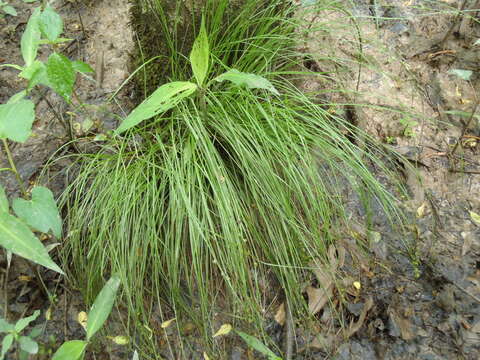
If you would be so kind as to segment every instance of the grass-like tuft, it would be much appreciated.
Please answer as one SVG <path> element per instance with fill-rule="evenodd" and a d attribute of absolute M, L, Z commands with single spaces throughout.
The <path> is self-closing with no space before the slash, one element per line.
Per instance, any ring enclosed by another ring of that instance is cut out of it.
<path fill-rule="evenodd" d="M 323 259 L 327 248 L 341 232 L 346 220 L 342 191 L 353 188 L 365 202 L 377 201 L 391 218 L 397 215 L 394 198 L 373 175 L 367 164 L 373 163 L 382 168 L 380 149 L 345 120 L 333 116 L 320 104 L 314 102 L 293 85 L 292 76 L 300 76 L 295 45 L 295 22 L 290 9 L 280 5 L 283 1 L 271 1 L 266 5 L 247 0 L 236 18 L 229 19 L 227 28 L 210 28 L 212 47 L 211 77 L 231 68 L 268 77 L 281 93 L 279 97 L 257 90 L 246 90 L 219 83 L 212 84 L 205 92 L 206 112 L 198 98 L 185 100 L 170 112 L 109 142 L 100 153 L 78 155 L 79 173 L 65 193 L 64 201 L 69 235 L 63 247 L 64 264 L 77 284 L 91 300 L 109 273 L 119 274 L 122 283 L 123 300 L 137 329 L 154 329 L 159 308 L 166 304 L 179 320 L 190 318 L 209 341 L 216 312 L 230 313 L 232 319 L 262 327 L 263 311 L 265 281 L 272 281 L 290 300 L 292 306 L 299 314 L 307 312 L 302 293 L 305 279 L 311 278 L 309 264 L 316 259 Z M 219 24 L 223 14 L 210 9 L 206 20 Z"/>

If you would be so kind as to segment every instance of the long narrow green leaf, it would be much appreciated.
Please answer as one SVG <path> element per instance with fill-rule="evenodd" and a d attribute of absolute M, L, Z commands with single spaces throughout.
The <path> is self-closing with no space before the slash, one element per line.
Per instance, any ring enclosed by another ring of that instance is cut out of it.
<path fill-rule="evenodd" d="M 37 55 L 39 45 L 39 41 L 41 37 L 41 33 L 39 27 L 39 18 L 41 11 L 40 6 L 34 10 L 34 11 L 30 17 L 23 35 L 21 39 L 21 53 L 26 65 L 27 66 L 31 65 L 35 59 Z"/>
<path fill-rule="evenodd" d="M 198 86 L 202 86 L 208 71 L 210 51 L 208 39 L 203 18 L 202 21 L 199 34 L 195 40 L 190 55 L 190 60 L 193 72 L 194 75 L 197 81 Z"/>
<path fill-rule="evenodd" d="M 61 236 L 62 223 L 55 200 L 52 193 L 47 187 L 37 186 L 32 189 L 32 199 L 29 201 L 19 198 L 15 199 L 12 206 L 17 216 L 25 221 L 36 230 L 46 233 L 51 229 L 54 235 L 58 238 Z"/>
<path fill-rule="evenodd" d="M 87 341 L 89 341 L 96 332 L 101 328 L 108 317 L 112 309 L 120 283 L 119 277 L 113 276 L 105 285 L 98 295 L 88 315 L 87 328 L 86 330 L 87 334 Z"/>
<path fill-rule="evenodd" d="M 174 107 L 180 101 L 184 98 L 189 96 L 197 89 L 197 85 L 190 82 L 171 82 L 161 86 L 129 114 L 123 121 L 120 126 L 116 129 L 115 133 L 119 134 L 137 125 L 142 121 L 153 117 Z"/>
<path fill-rule="evenodd" d="M 63 274 L 63 271 L 51 259 L 42 243 L 37 239 L 25 223 L 17 218 L 3 211 L 0 215 L 0 245 L 11 252 L 57 272 Z"/>
<path fill-rule="evenodd" d="M 79 359 L 82 355 L 88 343 L 84 341 L 78 340 L 71 340 L 73 341 L 68 341 L 62 344 L 60 348 L 54 353 L 52 360 L 75 360 Z"/>
<path fill-rule="evenodd" d="M 264 89 L 269 91 L 275 94 L 275 95 L 279 95 L 279 93 L 269 80 L 263 77 L 255 74 L 248 73 L 244 73 L 234 69 L 232 69 L 214 79 L 219 82 L 228 81 L 233 83 L 238 86 L 245 86 L 251 89 Z"/>
<path fill-rule="evenodd" d="M 269 358 L 269 360 L 283 360 L 279 357 L 274 353 L 259 340 L 256 338 L 240 331 L 236 331 L 241 338 L 247 343 L 247 345 L 251 347 Z"/>

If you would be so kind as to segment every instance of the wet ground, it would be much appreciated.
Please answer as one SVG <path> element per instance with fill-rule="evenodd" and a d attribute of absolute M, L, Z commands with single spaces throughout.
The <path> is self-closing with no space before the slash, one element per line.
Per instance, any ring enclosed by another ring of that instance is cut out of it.
<path fill-rule="evenodd" d="M 323 90 L 323 101 L 363 105 L 346 108 L 338 106 L 331 110 L 343 114 L 378 140 L 403 154 L 409 167 L 399 163 L 397 171 L 405 183 L 411 196 L 401 202 L 410 215 L 408 231 L 392 230 L 381 216 L 373 217 L 374 231 L 367 232 L 360 226 L 354 226 L 331 254 L 332 267 L 342 280 L 333 280 L 325 273 L 316 273 L 316 283 L 306 288 L 306 296 L 317 319 L 305 325 L 293 323 L 294 359 L 478 359 L 480 352 L 480 224 L 471 213 L 480 214 L 480 159 L 479 154 L 480 128 L 478 116 L 470 116 L 476 107 L 479 83 L 480 31 L 477 1 L 466 1 L 465 16 L 457 17 L 455 10 L 463 1 L 389 0 L 354 0 L 347 3 L 348 12 L 328 11 L 306 15 L 314 29 L 323 24 L 322 31 L 309 31 L 304 51 L 315 54 L 307 66 L 325 76 L 313 77 L 301 85 L 307 91 Z M 15 144 L 13 154 L 23 181 L 34 183 L 55 151 L 62 155 L 74 150 L 68 144 L 72 138 L 84 137 L 86 143 L 116 125 L 114 113 L 122 115 L 131 107 L 132 89 L 125 88 L 116 101 L 106 107 L 103 102 L 129 75 L 128 65 L 133 36 L 129 30 L 127 0 L 90 2 L 59 1 L 56 5 L 65 20 L 66 36 L 74 39 L 64 51 L 70 56 L 91 64 L 96 70 L 95 78 L 78 78 L 78 94 L 89 106 L 69 123 L 67 110 L 56 95 L 39 93 L 32 95 L 37 105 L 37 117 L 32 138 L 25 144 Z M 80 296 L 51 273 L 44 278 L 48 286 L 57 296 L 44 339 L 45 344 L 81 337 L 83 331 L 76 320 L 77 313 L 84 309 Z M 49 305 L 33 278 L 30 268 L 21 260 L 15 259 L 7 281 L 10 316 L 15 318 L 32 309 L 47 309 Z M 21 1 L 10 1 L 18 9 L 19 16 L 0 19 L 0 62 L 22 63 L 18 44 L 32 6 Z M 281 305 L 277 304 L 266 317 L 267 329 L 282 347 L 285 342 L 287 323 Z M 4 102 L 22 87 L 13 70 L 1 68 L 0 73 L 0 102 Z M 128 359 L 121 347 L 107 341 L 97 351 L 97 359 Z M 11 197 L 18 194 L 15 177 L 0 171 L 0 180 Z M 257 357 L 241 343 L 230 351 L 230 359 L 252 359 Z M 364 216 L 355 198 L 350 197 L 353 221 Z M 59 177 L 48 186 L 59 193 L 64 185 L 64 179 Z M 468 81 L 453 74 L 451 70 L 467 70 L 472 72 Z M 0 154 L 0 168 L 7 166 L 3 150 Z M 115 335 L 121 335 L 121 326 L 113 322 Z M 193 352 L 192 359 L 202 359 L 201 352 Z M 345 92 L 337 93 L 339 79 Z M 352 23 L 360 30 L 361 36 L 352 30 Z M 336 83 L 329 80 L 331 74 L 336 74 Z M 339 291 L 345 296 L 340 302 Z M 328 300 L 318 305 L 322 297 Z M 3 259 L 0 267 L 7 267 Z"/>

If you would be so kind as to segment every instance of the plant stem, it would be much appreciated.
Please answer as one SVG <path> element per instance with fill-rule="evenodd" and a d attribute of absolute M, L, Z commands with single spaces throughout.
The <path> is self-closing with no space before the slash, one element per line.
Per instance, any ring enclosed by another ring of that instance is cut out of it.
<path fill-rule="evenodd" d="M 202 113 L 201 116 L 204 122 L 204 125 L 206 125 L 207 121 L 207 106 L 205 98 L 205 89 L 201 88 L 200 88 L 198 93 L 199 105 Z"/>
<path fill-rule="evenodd" d="M 7 156 L 11 169 L 14 173 L 16 177 L 16 179 L 19 185 L 20 190 L 23 196 L 27 195 L 24 185 L 19 173 L 18 172 L 13 159 L 11 152 L 9 148 L 8 142 L 6 139 L 2 139 L 2 140 Z"/>

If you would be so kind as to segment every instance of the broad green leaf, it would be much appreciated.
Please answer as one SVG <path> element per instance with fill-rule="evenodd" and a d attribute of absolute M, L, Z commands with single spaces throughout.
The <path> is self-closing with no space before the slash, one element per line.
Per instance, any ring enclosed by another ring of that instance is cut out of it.
<path fill-rule="evenodd" d="M 74 340 L 63 343 L 53 356 L 52 360 L 75 360 L 79 359 L 82 355 L 87 345 L 87 342 L 79 340 Z"/>
<path fill-rule="evenodd" d="M 40 186 L 35 186 L 32 191 L 32 199 L 29 201 L 19 198 L 14 200 L 12 206 L 18 217 L 22 219 L 33 228 L 41 232 L 46 233 L 51 229 L 54 235 L 58 238 L 61 236 L 62 223 L 55 200 L 51 191 L 47 188 Z"/>
<path fill-rule="evenodd" d="M 129 114 L 115 131 L 116 134 L 123 132 L 137 125 L 142 121 L 153 117 L 172 108 L 178 104 L 178 102 L 192 94 L 197 89 L 197 85 L 189 82 L 171 82 L 161 86 Z"/>
<path fill-rule="evenodd" d="M 90 310 L 88 315 L 87 326 L 86 333 L 87 331 L 87 341 L 90 341 L 93 335 L 101 328 L 108 317 L 112 309 L 115 300 L 116 294 L 120 284 L 120 280 L 118 276 L 112 276 L 109 280 L 104 286 L 100 292 L 97 296 L 95 301 Z"/>
<path fill-rule="evenodd" d="M 13 6 L 7 5 L 2 8 L 2 9 L 5 13 L 12 16 L 16 16 L 18 15 L 17 12 Z"/>
<path fill-rule="evenodd" d="M 267 356 L 269 360 L 283 360 L 279 357 L 274 353 L 260 341 L 256 338 L 240 331 L 236 331 L 238 334 L 247 344 L 249 346 L 261 353 Z"/>
<path fill-rule="evenodd" d="M 26 90 L 23 90 L 19 92 L 10 97 L 10 98 L 7 102 L 7 104 L 12 104 L 17 102 L 23 99 L 27 94 Z"/>
<path fill-rule="evenodd" d="M 41 37 L 41 33 L 39 27 L 39 23 L 38 19 L 42 10 L 38 6 L 34 11 L 30 17 L 25 30 L 22 36 L 21 41 L 21 53 L 26 65 L 27 66 L 31 65 L 35 59 L 37 55 L 39 45 L 38 42 Z"/>
<path fill-rule="evenodd" d="M 42 34 L 50 41 L 55 41 L 63 31 L 63 21 L 61 17 L 51 6 L 47 5 L 44 10 L 41 14 L 39 18 L 39 27 Z"/>
<path fill-rule="evenodd" d="M 19 333 L 24 329 L 41 314 L 39 310 L 36 310 L 31 316 L 24 318 L 19 319 L 15 325 L 15 332 Z"/>
<path fill-rule="evenodd" d="M 8 332 L 14 330 L 15 326 L 12 324 L 8 323 L 5 319 L 1 318 L 0 319 L 0 333 Z"/>
<path fill-rule="evenodd" d="M 6 354 L 9 350 L 11 347 L 13 343 L 14 337 L 12 334 L 8 334 L 3 338 L 2 345 L 2 351 L 0 355 L 0 360 L 3 360 Z"/>
<path fill-rule="evenodd" d="M 81 61 L 74 61 L 73 60 L 72 65 L 75 71 L 83 73 L 90 73 L 94 72 L 90 65 Z"/>
<path fill-rule="evenodd" d="M 68 58 L 61 54 L 54 53 L 49 56 L 46 66 L 47 66 L 47 71 L 48 81 L 51 88 L 57 93 L 69 101 L 71 94 L 72 94 L 75 80 L 75 72 L 71 62 Z"/>
<path fill-rule="evenodd" d="M 205 27 L 204 20 L 202 19 L 200 31 L 197 37 L 194 42 L 190 56 L 190 60 L 192 68 L 193 73 L 197 81 L 198 86 L 202 86 L 208 71 L 210 51 L 209 48 L 208 38 Z"/>
<path fill-rule="evenodd" d="M 23 78 L 29 80 L 27 90 L 29 90 L 38 84 L 43 84 L 49 86 L 48 78 L 45 64 L 39 60 L 35 60 L 30 66 L 24 68 L 22 72 L 18 76 Z"/>
<path fill-rule="evenodd" d="M 9 203 L 6 195 L 5 190 L 1 184 L 0 185 L 0 212 L 7 212 L 8 214 L 9 208 Z"/>
<path fill-rule="evenodd" d="M 451 69 L 449 72 L 449 73 L 458 77 L 463 80 L 467 81 L 470 80 L 471 77 L 473 73 L 471 70 L 455 69 Z"/>
<path fill-rule="evenodd" d="M 264 89 L 270 91 L 276 95 L 280 95 L 279 93 L 271 83 L 271 82 L 261 76 L 249 73 L 245 73 L 232 69 L 214 79 L 219 82 L 228 81 L 233 83 L 238 86 L 245 86 L 252 89 Z"/>
<path fill-rule="evenodd" d="M 42 325 L 36 325 L 31 331 L 28 336 L 33 339 L 41 335 L 44 329 Z"/>
<path fill-rule="evenodd" d="M 23 143 L 27 140 L 31 133 L 31 128 L 35 118 L 34 103 L 29 100 L 21 100 L 14 103 L 9 103 L 0 105 L 0 138 L 7 138 L 14 141 Z"/>
<path fill-rule="evenodd" d="M 38 353 L 39 347 L 37 343 L 37 342 L 26 336 L 20 336 L 18 340 L 20 345 L 20 348 L 24 351 L 30 354 L 34 354 Z"/>
<path fill-rule="evenodd" d="M 17 255 L 25 258 L 59 273 L 64 274 L 63 272 L 51 259 L 42 243 L 35 236 L 25 223 L 19 219 L 7 213 L 0 213 L 0 245 L 6 249 Z"/>

